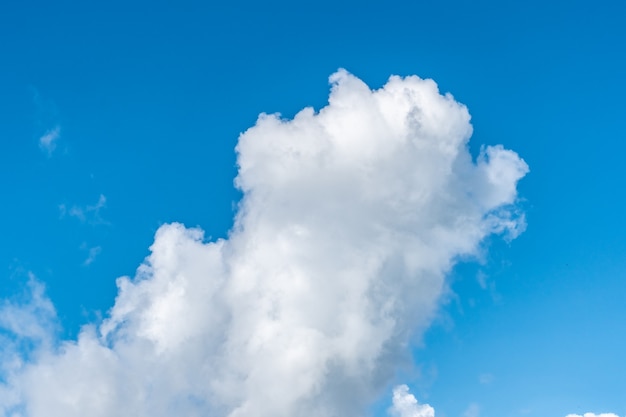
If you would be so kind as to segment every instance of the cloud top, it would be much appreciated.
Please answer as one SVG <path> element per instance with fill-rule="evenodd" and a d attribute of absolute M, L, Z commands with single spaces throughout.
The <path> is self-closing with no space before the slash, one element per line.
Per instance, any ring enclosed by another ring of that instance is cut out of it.
<path fill-rule="evenodd" d="M 202 231 L 174 223 L 159 228 L 148 257 L 133 277 L 118 278 L 119 296 L 104 323 L 84 327 L 76 341 L 61 341 L 57 348 L 40 349 L 33 360 L 6 374 L 0 397 L 0 409 L 7 415 L 35 417 L 116 416 L 340 417 L 358 417 L 392 379 L 396 368 L 408 359 L 407 345 L 428 325 L 446 288 L 445 275 L 460 256 L 476 255 L 481 241 L 492 232 L 515 236 L 524 226 L 515 209 L 517 182 L 529 169 L 515 153 L 500 146 L 486 147 L 475 162 L 466 147 L 472 131 L 468 110 L 447 94 L 441 95 L 435 82 L 414 77 L 393 77 L 381 88 L 375 91 L 343 69 L 332 75 L 329 104 L 318 112 L 306 107 L 290 121 L 275 115 L 261 115 L 255 125 L 241 135 L 237 147 L 239 171 L 235 184 L 244 192 L 229 239 L 206 242 Z M 432 407 L 419 405 L 402 385 L 394 391 L 395 412 L 399 417 L 433 416 Z"/>

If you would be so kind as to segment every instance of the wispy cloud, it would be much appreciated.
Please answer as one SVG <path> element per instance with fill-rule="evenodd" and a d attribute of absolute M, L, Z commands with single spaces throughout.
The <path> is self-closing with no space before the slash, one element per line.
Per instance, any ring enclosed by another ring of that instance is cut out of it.
<path fill-rule="evenodd" d="M 479 417 L 480 415 L 480 406 L 475 403 L 471 403 L 463 413 L 463 417 Z"/>
<path fill-rule="evenodd" d="M 68 216 L 76 218 L 82 222 L 86 222 L 94 224 L 104 224 L 108 223 L 102 217 L 100 213 L 101 210 L 106 207 L 106 197 L 101 193 L 96 204 L 83 206 L 75 205 L 69 207 L 65 204 L 61 204 L 58 206 L 61 219 L 62 217 Z"/>
<path fill-rule="evenodd" d="M 38 134 L 38 144 L 41 151 L 45 153 L 50 158 L 57 148 L 58 143 L 61 136 L 61 131 L 58 114 L 58 109 L 55 103 L 51 100 L 45 98 L 36 87 L 30 86 L 35 113 L 35 123 Z"/>
<path fill-rule="evenodd" d="M 39 148 L 49 156 L 51 156 L 57 146 L 57 142 L 60 137 L 60 128 L 61 127 L 57 126 L 45 132 L 39 139 Z"/>
<path fill-rule="evenodd" d="M 98 255 L 102 252 L 102 248 L 100 246 L 90 247 L 88 247 L 85 242 L 81 247 L 83 249 L 88 251 L 88 255 L 86 259 L 84 260 L 83 264 L 84 266 L 88 266 L 92 264 L 95 260 Z"/>
<path fill-rule="evenodd" d="M 24 293 L 12 300 L 3 300 L 0 304 L 0 329 L 5 330 L 2 336 L 11 335 L 10 339 L 2 339 L 3 344 L 0 358 L 6 357 L 10 350 L 12 355 L 18 355 L 25 349 L 29 351 L 37 347 L 44 347 L 51 348 L 54 332 L 57 328 L 55 307 L 45 294 L 45 286 L 38 280 L 32 272 L 28 272 L 28 279 Z M 6 364 L 0 363 L 2 369 Z"/>
<path fill-rule="evenodd" d="M 619 417 L 619 416 L 613 413 L 603 413 L 599 414 L 591 413 L 586 413 L 582 415 L 576 414 L 570 414 L 567 416 L 565 417 Z"/>
<path fill-rule="evenodd" d="M 237 185 L 244 194 L 228 238 L 207 243 L 202 230 L 175 224 L 164 225 L 157 231 L 149 256 L 132 277 L 119 278 L 115 304 L 102 324 L 83 327 L 76 341 L 65 341 L 62 346 L 2 378 L 14 395 L 0 396 L 0 416 L 12 407 L 26 407 L 29 417 L 136 416 L 318 417 L 362 415 L 377 393 L 392 382 L 398 367 L 410 360 L 408 345 L 428 327 L 447 288 L 445 278 L 457 259 L 479 254 L 482 240 L 493 233 L 512 233 L 519 229 L 513 208 L 517 198 L 516 184 L 529 169 L 515 153 L 498 146 L 484 148 L 479 160 L 472 159 L 467 144 L 472 131 L 468 110 L 448 94 L 441 94 L 433 80 L 393 77 L 380 90 L 373 90 L 343 69 L 332 76 L 329 104 L 318 112 L 306 107 L 291 120 L 264 114 L 239 139 Z M 419 403 L 402 384 L 394 390 L 392 413 L 400 417 L 434 417 L 433 408 Z M 86 221 L 97 218 L 107 199 L 102 195 L 94 206 L 62 208 L 62 213 Z"/>
<path fill-rule="evenodd" d="M 477 273 L 476 278 L 478 282 L 480 287 L 484 290 L 487 289 L 487 275 L 481 270 L 480 269 Z"/>
<path fill-rule="evenodd" d="M 489 279 L 489 277 L 483 270 L 479 270 L 476 275 L 477 281 L 481 289 L 488 291 L 490 296 L 494 303 L 500 303 L 502 300 L 502 296 L 497 290 L 495 281 Z"/>

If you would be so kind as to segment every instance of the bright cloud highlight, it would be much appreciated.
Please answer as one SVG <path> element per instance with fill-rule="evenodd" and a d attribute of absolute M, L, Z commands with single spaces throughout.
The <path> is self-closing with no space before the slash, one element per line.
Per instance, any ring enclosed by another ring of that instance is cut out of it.
<path fill-rule="evenodd" d="M 445 277 L 459 257 L 476 255 L 485 236 L 496 233 L 514 237 L 525 227 L 515 208 L 517 182 L 529 169 L 515 153 L 500 146 L 486 147 L 475 162 L 466 148 L 472 130 L 468 110 L 449 95 L 440 94 L 435 82 L 414 77 L 391 77 L 385 86 L 375 91 L 342 69 L 330 77 L 332 88 L 327 106 L 317 112 L 307 107 L 289 121 L 274 115 L 261 115 L 254 126 L 241 135 L 237 146 L 239 172 L 235 183 L 244 193 L 229 239 L 207 242 L 202 231 L 174 223 L 159 228 L 148 257 L 134 276 L 117 279 L 119 293 L 104 323 L 83 327 L 77 341 L 61 341 L 55 346 L 33 344 L 31 359 L 6 370 L 0 395 L 0 409 L 4 415 L 36 417 L 112 416 L 345 417 L 359 417 L 392 379 L 397 366 L 408 358 L 408 346 L 429 324 L 446 289 Z M 433 417 L 434 409 L 418 403 L 403 384 L 394 390 L 392 413 L 400 417 Z"/>
<path fill-rule="evenodd" d="M 390 412 L 391 416 L 396 417 L 435 417 L 435 412 L 433 408 L 426 404 L 419 404 L 415 397 L 409 393 L 409 388 L 405 385 L 400 385 L 395 388 L 393 392 L 392 405 Z"/>

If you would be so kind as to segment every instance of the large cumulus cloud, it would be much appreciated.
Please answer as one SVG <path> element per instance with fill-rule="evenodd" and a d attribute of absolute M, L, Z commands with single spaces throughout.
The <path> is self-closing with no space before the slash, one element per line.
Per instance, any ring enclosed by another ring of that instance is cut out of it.
<path fill-rule="evenodd" d="M 517 182 L 529 169 L 515 153 L 500 146 L 486 147 L 475 161 L 466 148 L 472 132 L 468 110 L 449 95 L 441 95 L 432 79 L 391 77 L 385 86 L 375 91 L 342 69 L 330 77 L 332 88 L 327 106 L 317 112 L 307 107 L 289 121 L 274 115 L 261 115 L 254 126 L 241 135 L 237 147 L 239 172 L 235 183 L 244 193 L 229 239 L 206 242 L 202 231 L 177 224 L 164 225 L 157 231 L 151 252 L 134 277 L 118 278 L 119 293 L 107 318 L 101 324 L 84 326 L 77 340 L 42 345 L 18 366 L 5 367 L 0 406 L 5 415 L 36 417 L 112 416 L 349 417 L 362 415 L 366 407 L 392 379 L 397 366 L 407 359 L 407 345 L 428 325 L 446 288 L 445 275 L 459 257 L 475 254 L 486 235 L 501 232 L 513 237 L 524 227 L 515 207 Z M 418 405 L 402 385 L 394 391 L 395 413 L 401 416 L 432 416 L 431 407 Z"/>

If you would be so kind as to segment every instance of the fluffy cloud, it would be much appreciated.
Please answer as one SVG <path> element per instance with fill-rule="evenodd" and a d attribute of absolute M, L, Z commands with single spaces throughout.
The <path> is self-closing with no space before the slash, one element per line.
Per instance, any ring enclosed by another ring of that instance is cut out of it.
<path fill-rule="evenodd" d="M 582 415 L 574 414 L 570 414 L 567 416 L 565 417 L 620 417 L 615 414 L 611 413 L 604 413 L 598 414 L 590 413 L 586 413 Z"/>
<path fill-rule="evenodd" d="M 459 257 L 475 255 L 483 238 L 495 232 L 514 237 L 524 226 L 515 209 L 516 183 L 529 169 L 515 153 L 500 146 L 486 147 L 474 162 L 466 145 L 472 131 L 468 110 L 449 95 L 441 95 L 433 80 L 393 77 L 379 90 L 372 91 L 361 80 L 342 70 L 331 76 L 329 104 L 318 112 L 306 107 L 290 121 L 275 115 L 261 115 L 254 126 L 240 136 L 237 147 L 239 172 L 235 183 L 244 193 L 229 239 L 206 242 L 202 231 L 174 223 L 159 228 L 149 255 L 134 278 L 120 277 L 118 297 L 103 324 L 85 326 L 76 341 L 63 341 L 53 348 L 39 349 L 31 360 L 4 374 L 0 408 L 4 415 L 39 417 L 159 416 L 298 417 L 358 416 L 391 380 L 398 365 L 408 359 L 407 346 L 429 323 L 446 288 L 444 277 Z M 419 405 L 403 385 L 394 390 L 394 412 L 400 417 L 433 416 L 431 407 Z"/>
<path fill-rule="evenodd" d="M 414 396 L 409 393 L 409 388 L 405 385 L 399 385 L 393 389 L 392 406 L 389 411 L 391 416 L 396 417 L 435 417 L 435 410 L 430 406 L 426 404 L 424 405 L 420 405 Z"/>
<path fill-rule="evenodd" d="M 56 312 L 51 302 L 45 295 L 45 288 L 36 278 L 33 274 L 29 274 L 29 279 L 27 285 L 27 291 L 22 296 L 18 297 L 14 300 L 4 300 L 0 306 L 0 328 L 6 331 L 2 336 L 12 336 L 13 342 L 24 341 L 30 341 L 34 345 L 40 345 L 51 346 L 54 333 L 56 318 Z M 3 345 L 3 354 L 8 353 L 7 346 L 13 343 L 7 343 L 8 339 L 5 338 Z"/>

